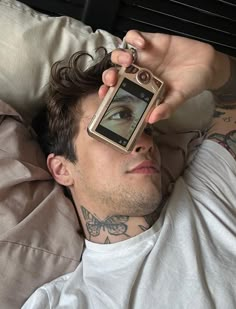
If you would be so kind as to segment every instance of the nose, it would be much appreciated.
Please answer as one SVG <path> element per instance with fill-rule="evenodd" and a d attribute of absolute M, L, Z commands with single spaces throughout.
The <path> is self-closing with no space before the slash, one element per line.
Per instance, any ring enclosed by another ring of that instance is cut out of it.
<path fill-rule="evenodd" d="M 153 136 L 148 133 L 144 130 L 144 131 L 140 137 L 139 137 L 133 150 L 132 149 L 132 153 L 151 153 L 153 152 L 155 147 L 153 139 Z"/>

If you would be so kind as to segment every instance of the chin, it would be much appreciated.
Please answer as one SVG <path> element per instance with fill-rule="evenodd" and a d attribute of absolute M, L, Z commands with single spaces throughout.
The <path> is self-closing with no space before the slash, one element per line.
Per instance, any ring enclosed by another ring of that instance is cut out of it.
<path fill-rule="evenodd" d="M 128 208 L 131 216 L 141 216 L 148 215 L 152 213 L 157 210 L 160 204 L 162 196 L 161 195 L 160 191 L 156 189 L 155 191 L 153 190 L 142 190 L 134 192 L 133 191 L 132 197 L 128 195 L 125 202 L 126 206 L 126 212 Z"/>

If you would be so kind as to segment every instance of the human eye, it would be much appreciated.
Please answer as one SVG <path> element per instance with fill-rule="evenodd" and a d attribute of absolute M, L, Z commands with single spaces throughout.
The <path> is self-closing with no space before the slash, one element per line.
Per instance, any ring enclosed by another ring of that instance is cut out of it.
<path fill-rule="evenodd" d="M 133 117 L 133 113 L 129 108 L 121 107 L 123 108 L 118 108 L 111 110 L 107 116 L 107 119 L 110 120 L 131 120 Z"/>

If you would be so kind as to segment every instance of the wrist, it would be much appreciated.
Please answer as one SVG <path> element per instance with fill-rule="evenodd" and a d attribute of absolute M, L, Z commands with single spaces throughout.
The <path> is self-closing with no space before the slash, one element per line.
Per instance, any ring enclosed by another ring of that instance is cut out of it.
<path fill-rule="evenodd" d="M 219 53 L 219 58 L 217 62 L 215 67 L 214 74 L 216 76 L 209 90 L 211 90 L 217 102 L 231 102 L 236 101 L 236 59 Z"/>

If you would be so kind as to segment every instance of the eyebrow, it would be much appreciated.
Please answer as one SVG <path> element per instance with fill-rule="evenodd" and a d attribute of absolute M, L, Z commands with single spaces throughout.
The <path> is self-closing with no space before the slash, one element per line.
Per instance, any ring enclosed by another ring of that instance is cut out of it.
<path fill-rule="evenodd" d="M 134 102 L 139 99 L 131 95 L 117 95 L 112 102 L 112 103 L 125 102 L 132 101 L 130 102 Z"/>

